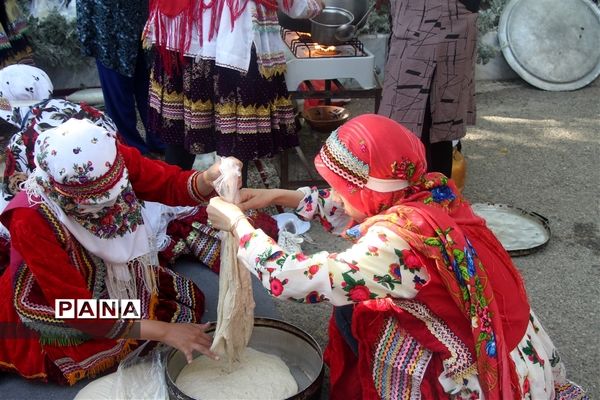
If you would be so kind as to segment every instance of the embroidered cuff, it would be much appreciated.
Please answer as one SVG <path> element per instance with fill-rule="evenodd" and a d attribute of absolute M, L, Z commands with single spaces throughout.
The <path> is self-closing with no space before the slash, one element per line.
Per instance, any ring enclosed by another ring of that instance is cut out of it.
<path fill-rule="evenodd" d="M 203 195 L 199 190 L 198 186 L 198 182 L 201 178 L 201 176 L 204 172 L 197 171 L 188 178 L 187 185 L 188 192 L 191 198 L 195 201 L 199 203 L 203 203 L 207 202 L 209 198 L 213 197 L 217 193 L 213 190 L 207 196 Z"/>

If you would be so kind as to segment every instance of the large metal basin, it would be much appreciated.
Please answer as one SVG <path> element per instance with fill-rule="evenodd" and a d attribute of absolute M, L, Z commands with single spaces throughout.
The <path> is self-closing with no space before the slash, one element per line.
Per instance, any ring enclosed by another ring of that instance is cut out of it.
<path fill-rule="evenodd" d="M 362 19 L 368 10 L 370 4 L 368 0 L 324 0 L 325 7 L 336 7 L 344 9 L 350 12 L 354 17 L 353 24 L 355 24 Z M 311 24 L 309 19 L 292 19 L 284 13 L 280 11 L 278 11 L 279 24 L 283 27 L 289 29 L 302 32 L 311 32 Z M 367 21 L 363 21 L 358 27 L 360 29 Z"/>
<path fill-rule="evenodd" d="M 250 347 L 263 352 L 279 356 L 288 366 L 298 385 L 298 393 L 288 399 L 299 400 L 315 400 L 320 398 L 324 372 L 322 351 L 317 343 L 309 334 L 298 328 L 283 321 L 265 318 L 255 318 L 254 329 L 249 343 Z M 170 400 L 202 400 L 191 398 L 181 391 L 175 384 L 179 374 L 186 364 L 185 356 L 179 351 L 174 349 L 168 354 L 165 374 Z M 195 357 L 202 356 L 198 353 Z"/>

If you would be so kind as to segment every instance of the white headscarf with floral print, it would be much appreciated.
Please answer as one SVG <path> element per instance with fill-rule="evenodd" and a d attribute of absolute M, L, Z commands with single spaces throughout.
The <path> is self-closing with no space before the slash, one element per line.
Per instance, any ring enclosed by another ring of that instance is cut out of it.
<path fill-rule="evenodd" d="M 30 110 L 31 106 L 49 98 L 52 94 L 54 89 L 51 81 L 47 74 L 39 68 L 24 64 L 15 64 L 6 67 L 0 70 L 0 98 L 3 98 L 2 102 L 10 103 L 11 109 L 0 108 L 0 117 L 12 124 L 20 127 L 20 122 Z"/>
<path fill-rule="evenodd" d="M 144 268 L 144 282 L 148 290 L 155 292 L 156 288 L 151 266 L 159 264 L 151 229 L 145 218 L 142 204 L 138 201 L 129 181 L 127 169 L 119 152 L 114 134 L 86 120 L 70 119 L 62 125 L 39 134 L 35 146 L 35 169 L 23 185 L 31 202 L 45 203 L 65 226 L 88 251 L 102 259 L 107 267 L 107 287 L 111 298 L 132 298 L 137 293 L 132 273 L 133 263 L 141 263 Z"/>

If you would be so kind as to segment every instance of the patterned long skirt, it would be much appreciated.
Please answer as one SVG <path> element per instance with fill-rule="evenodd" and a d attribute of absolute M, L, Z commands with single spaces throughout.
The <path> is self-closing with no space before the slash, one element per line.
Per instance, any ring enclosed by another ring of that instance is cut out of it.
<path fill-rule="evenodd" d="M 244 73 L 216 65 L 213 60 L 195 60 L 186 56 L 182 61 L 174 52 L 156 51 L 151 74 L 149 123 L 151 128 L 160 135 L 166 145 L 183 145 L 192 155 L 216 151 L 219 156 L 233 156 L 243 161 L 272 156 L 284 149 L 298 145 L 297 127 L 292 103 L 282 74 L 277 74 L 268 79 L 259 74 L 255 53 L 253 49 L 248 72 Z"/>
<path fill-rule="evenodd" d="M 0 2 L 0 68 L 10 65 L 20 63 L 29 64 L 33 65 L 32 49 L 27 39 L 24 34 L 26 30 L 26 17 L 21 10 L 16 0 L 8 0 Z"/>
<path fill-rule="evenodd" d="M 386 116 L 399 122 L 420 137 L 422 132 L 426 109 L 429 101 L 431 113 L 430 143 L 459 139 L 466 134 L 466 126 L 475 124 L 474 75 L 477 33 L 477 13 L 470 12 L 459 0 L 391 0 L 391 14 L 393 25 L 388 59 L 386 63 L 382 100 L 379 114 Z"/>

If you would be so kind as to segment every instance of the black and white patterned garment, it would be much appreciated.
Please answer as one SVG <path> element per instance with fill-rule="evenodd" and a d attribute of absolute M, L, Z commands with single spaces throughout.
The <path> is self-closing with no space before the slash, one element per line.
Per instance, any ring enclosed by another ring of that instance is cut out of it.
<path fill-rule="evenodd" d="M 16 126 L 21 127 L 22 120 L 29 110 L 32 105 L 42 101 L 51 97 L 54 89 L 51 81 L 49 77 L 43 70 L 29 65 L 17 64 L 0 69 L 0 118 Z"/>
<path fill-rule="evenodd" d="M 431 143 L 460 139 L 466 132 L 466 125 L 475 124 L 474 83 L 474 69 L 477 33 L 477 14 L 468 10 L 465 5 L 457 0 L 391 0 L 391 17 L 393 23 L 389 55 L 386 65 L 382 99 L 379 114 L 392 118 L 405 126 L 417 135 L 421 136 L 428 98 L 430 102 L 432 120 L 430 138 Z"/>
<path fill-rule="evenodd" d="M 22 129 L 12 136 L 5 150 L 6 154 L 6 161 L 4 173 L 4 196 L 8 199 L 12 198 L 19 190 L 19 186 L 27 177 L 35 167 L 33 156 L 35 141 L 39 134 L 49 129 L 54 128 L 73 118 L 78 119 L 87 119 L 108 131 L 117 135 L 117 129 L 113 121 L 102 112 L 90 106 L 83 104 L 77 104 L 63 99 L 48 99 L 30 107 L 21 118 L 21 112 L 15 108 L 13 120 L 20 118 L 19 123 Z"/>

